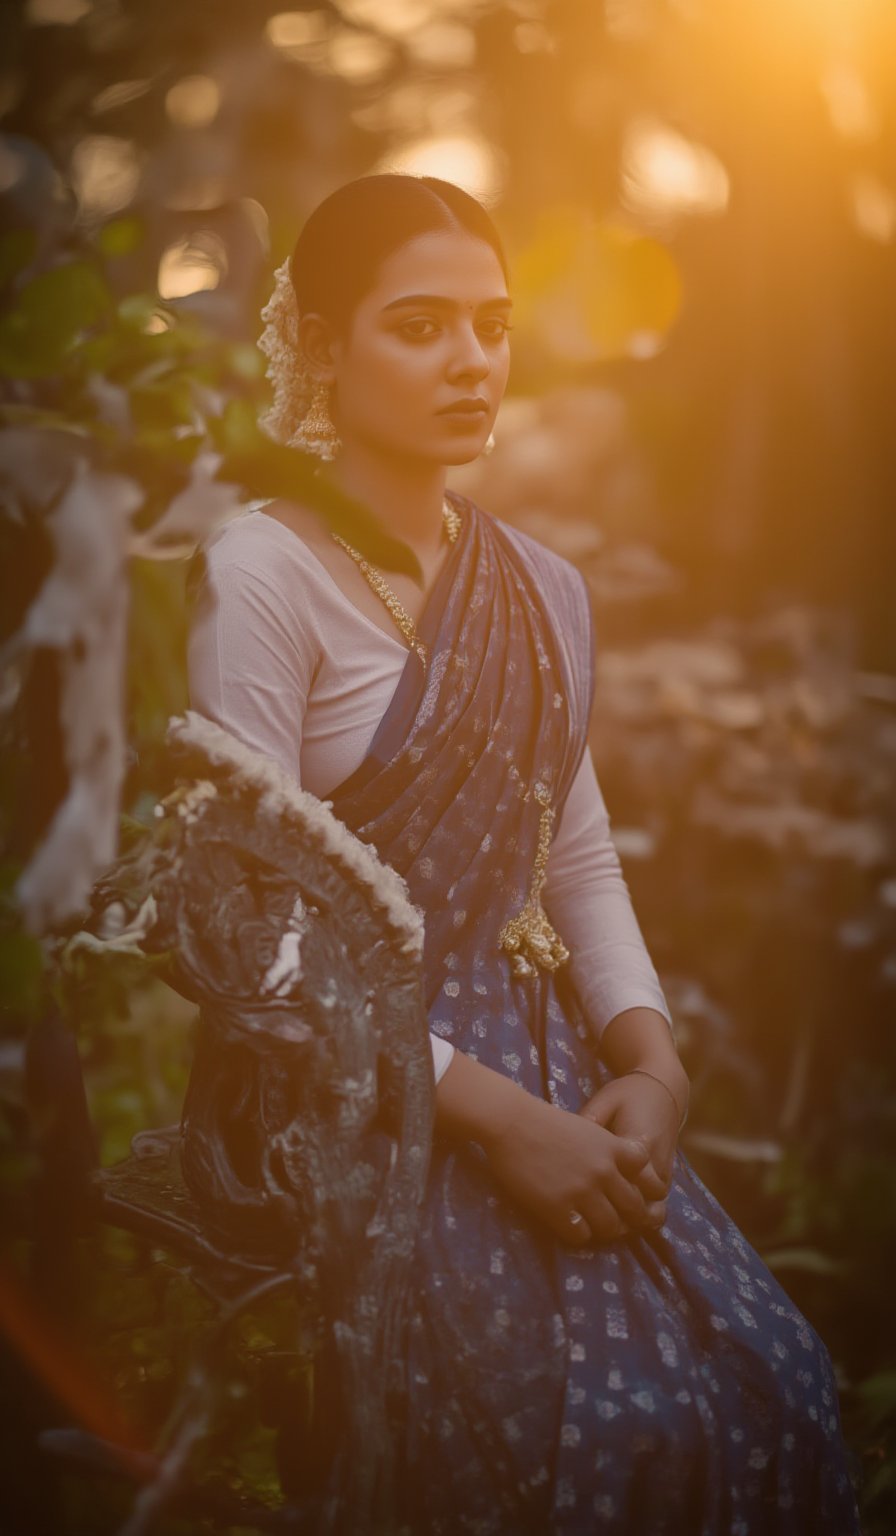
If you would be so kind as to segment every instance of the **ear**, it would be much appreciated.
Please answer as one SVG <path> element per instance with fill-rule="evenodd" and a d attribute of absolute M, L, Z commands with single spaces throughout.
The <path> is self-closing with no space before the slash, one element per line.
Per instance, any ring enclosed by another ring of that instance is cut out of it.
<path fill-rule="evenodd" d="M 331 326 L 323 316 L 313 311 L 300 316 L 298 328 L 299 341 L 310 370 L 317 380 L 331 385 L 336 373 L 334 347 L 335 339 Z"/>

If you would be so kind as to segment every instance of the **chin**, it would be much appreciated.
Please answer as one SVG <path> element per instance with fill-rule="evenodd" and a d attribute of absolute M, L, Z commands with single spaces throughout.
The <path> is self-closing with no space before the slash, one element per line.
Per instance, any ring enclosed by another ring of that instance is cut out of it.
<path fill-rule="evenodd" d="M 480 445 L 473 447 L 463 447 L 459 445 L 453 450 L 442 450 L 439 461 L 447 467 L 459 467 L 473 462 L 481 456 L 484 446 L 484 442 Z"/>

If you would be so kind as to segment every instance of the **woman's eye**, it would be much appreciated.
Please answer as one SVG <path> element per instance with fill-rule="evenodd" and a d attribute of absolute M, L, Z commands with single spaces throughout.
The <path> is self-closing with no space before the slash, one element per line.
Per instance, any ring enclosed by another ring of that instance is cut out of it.
<path fill-rule="evenodd" d="M 420 317 L 404 323 L 401 328 L 402 332 L 412 339 L 423 339 L 433 334 L 435 326 L 433 321 L 424 317 Z M 427 331 L 426 327 L 432 328 Z"/>
<path fill-rule="evenodd" d="M 487 322 L 480 328 L 484 333 L 488 339 L 499 340 L 513 328 L 511 324 L 501 319 L 496 319 L 491 321 Z"/>

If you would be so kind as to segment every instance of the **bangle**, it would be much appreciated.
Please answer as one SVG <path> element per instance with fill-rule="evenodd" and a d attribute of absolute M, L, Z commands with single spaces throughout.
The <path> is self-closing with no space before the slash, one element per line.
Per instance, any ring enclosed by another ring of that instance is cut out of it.
<path fill-rule="evenodd" d="M 676 1113 L 678 1113 L 678 1104 L 674 1094 L 668 1084 L 654 1074 L 642 1068 L 635 1068 L 622 1075 L 632 1075 L 636 1073 L 650 1077 L 664 1087 L 675 1105 Z M 686 1105 L 684 1114 L 681 1118 L 679 1124 L 678 1129 L 679 1135 L 687 1120 L 689 1111 L 689 1100 Z"/>

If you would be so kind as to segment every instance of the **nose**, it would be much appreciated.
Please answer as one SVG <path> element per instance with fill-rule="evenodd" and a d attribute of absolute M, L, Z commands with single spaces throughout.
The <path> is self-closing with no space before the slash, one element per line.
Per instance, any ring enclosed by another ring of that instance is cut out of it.
<path fill-rule="evenodd" d="M 490 371 L 490 360 L 471 320 L 470 324 L 462 321 L 458 327 L 456 343 L 453 350 L 449 374 L 450 379 L 468 378 L 478 380 L 485 378 Z"/>

